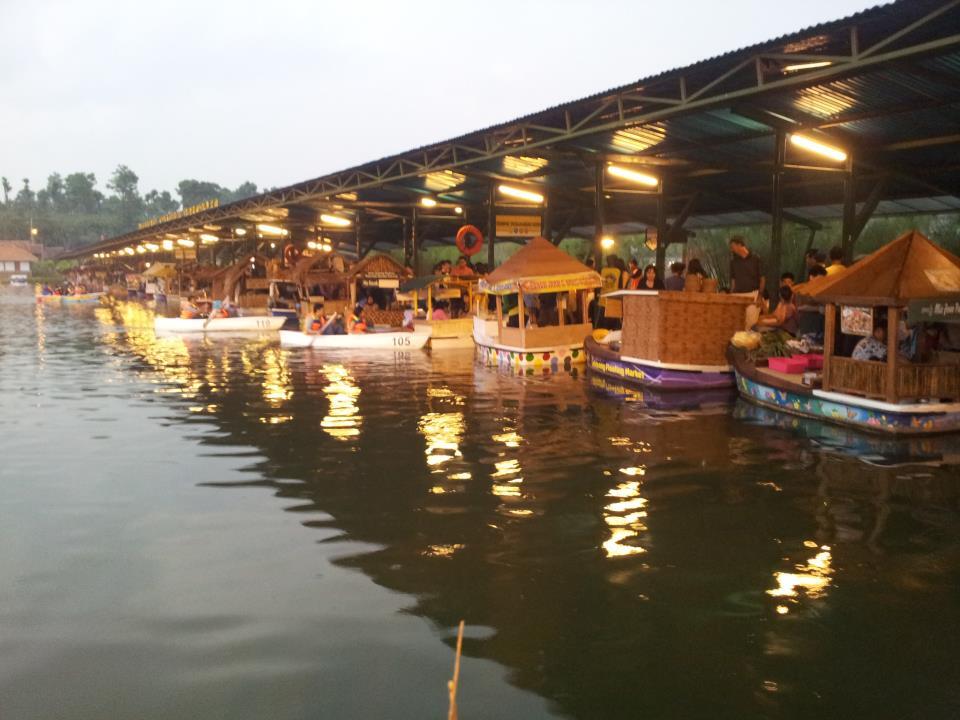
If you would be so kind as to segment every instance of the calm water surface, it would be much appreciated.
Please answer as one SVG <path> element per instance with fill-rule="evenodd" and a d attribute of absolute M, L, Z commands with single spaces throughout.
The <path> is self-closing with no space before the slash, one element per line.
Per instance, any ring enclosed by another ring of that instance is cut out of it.
<path fill-rule="evenodd" d="M 473 366 L 471 353 L 328 354 L 284 350 L 268 338 L 203 340 L 155 338 L 150 313 L 135 304 L 116 308 L 36 307 L 29 296 L 6 291 L 0 305 L 0 718 L 444 718 L 456 622 L 467 621 L 460 694 L 461 718 L 954 718 L 960 716 L 960 451 L 954 439 L 894 444 L 763 413 L 738 403 L 694 411 L 616 399 L 580 377 L 518 378 Z"/>

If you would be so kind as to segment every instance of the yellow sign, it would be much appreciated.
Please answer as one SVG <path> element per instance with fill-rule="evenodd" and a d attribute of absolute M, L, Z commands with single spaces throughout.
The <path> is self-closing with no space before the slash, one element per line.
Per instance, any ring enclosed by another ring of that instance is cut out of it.
<path fill-rule="evenodd" d="M 174 220 L 206 210 L 212 209 L 219 206 L 219 198 L 213 198 L 193 206 L 152 218 L 138 224 L 138 229 L 143 229 Z"/>
<path fill-rule="evenodd" d="M 497 237 L 536 237 L 541 235 L 541 219 L 539 215 L 497 215 L 496 220 L 496 233 Z"/>

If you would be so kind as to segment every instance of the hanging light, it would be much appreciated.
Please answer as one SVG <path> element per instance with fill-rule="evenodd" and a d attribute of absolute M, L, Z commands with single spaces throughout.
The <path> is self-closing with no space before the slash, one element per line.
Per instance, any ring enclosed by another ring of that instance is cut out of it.
<path fill-rule="evenodd" d="M 790 134 L 790 141 L 793 145 L 838 162 L 842 162 L 846 160 L 848 156 L 846 152 L 836 147 L 825 144 L 803 135 L 795 134 Z"/>
<path fill-rule="evenodd" d="M 148 251 L 147 250 L 145 246 L 141 245 L 136 248 L 136 252 L 139 254 L 144 254 Z"/>
<path fill-rule="evenodd" d="M 162 240 L 162 248 L 166 251 L 170 251 L 174 249 L 174 245 L 173 241 L 169 239 Z"/>
<path fill-rule="evenodd" d="M 621 166 L 610 164 L 607 169 L 610 175 L 636 183 L 650 187 L 657 187 L 659 184 L 659 178 L 649 174 L 642 172 L 625 168 Z"/>
<path fill-rule="evenodd" d="M 233 232 L 237 236 L 242 237 L 246 235 L 247 234 L 247 230 L 245 228 L 241 227 L 236 227 Z"/>
<path fill-rule="evenodd" d="M 783 72 L 794 72 L 830 66 L 833 64 L 832 61 L 816 61 L 811 62 L 787 65 L 782 68 Z"/>
<path fill-rule="evenodd" d="M 510 197 L 536 203 L 543 203 L 545 199 L 543 195 L 535 192 L 515 187 L 509 185 L 501 184 L 498 188 L 499 192 Z"/>
<path fill-rule="evenodd" d="M 332 245 L 329 243 L 324 242 L 320 247 L 320 248 L 323 252 L 328 253 L 332 251 Z"/>
<path fill-rule="evenodd" d="M 602 249 L 608 250 L 614 247 L 615 243 L 615 239 L 611 236 L 607 235 L 602 237 L 600 243 Z"/>
<path fill-rule="evenodd" d="M 308 249 L 315 250 L 318 248 L 318 243 L 312 240 L 308 240 L 307 245 Z"/>
<path fill-rule="evenodd" d="M 458 215 L 462 215 L 463 213 L 463 209 L 461 206 L 457 206 L 454 208 L 454 212 Z"/>
<path fill-rule="evenodd" d="M 289 236 L 289 231 L 284 228 L 267 224 L 257 224 L 256 229 L 263 234 L 272 236 L 283 237 Z"/>
<path fill-rule="evenodd" d="M 427 196 L 420 199 L 420 203 L 423 207 L 430 208 L 436 207 L 438 203 L 436 199 L 431 197 Z"/>
<path fill-rule="evenodd" d="M 330 225 L 338 227 L 347 227 L 351 225 L 351 220 L 339 216 L 326 214 L 321 214 L 320 219 L 321 223 L 325 225 Z"/>
<path fill-rule="evenodd" d="M 158 244 L 150 242 L 144 243 L 144 247 L 151 252 L 156 252 L 161 248 Z"/>
<path fill-rule="evenodd" d="M 182 247 L 187 248 L 191 248 L 195 247 L 195 243 L 193 240 L 186 238 L 181 238 L 177 240 L 177 244 Z"/>
<path fill-rule="evenodd" d="M 208 233 L 203 233 L 199 236 L 202 244 L 211 244 L 219 242 L 219 237 L 215 235 Z"/>

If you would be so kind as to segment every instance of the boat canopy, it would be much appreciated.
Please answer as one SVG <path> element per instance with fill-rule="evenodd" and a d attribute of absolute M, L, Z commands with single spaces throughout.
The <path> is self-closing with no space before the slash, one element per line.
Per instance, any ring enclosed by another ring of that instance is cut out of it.
<path fill-rule="evenodd" d="M 545 293 L 596 288 L 602 284 L 598 273 L 561 250 L 543 237 L 533 239 L 490 274 L 481 280 L 479 287 L 481 292 L 498 295 L 512 294 L 521 291 L 525 293 Z"/>
<path fill-rule="evenodd" d="M 422 290 L 434 284 L 443 280 L 443 276 L 437 275 L 430 275 L 410 279 L 402 282 L 399 288 L 401 292 L 410 292 Z"/>
<path fill-rule="evenodd" d="M 797 287 L 796 293 L 819 302 L 844 305 L 902 307 L 915 300 L 960 299 L 960 258 L 933 243 L 918 231 L 910 231 L 835 275 L 822 276 Z"/>

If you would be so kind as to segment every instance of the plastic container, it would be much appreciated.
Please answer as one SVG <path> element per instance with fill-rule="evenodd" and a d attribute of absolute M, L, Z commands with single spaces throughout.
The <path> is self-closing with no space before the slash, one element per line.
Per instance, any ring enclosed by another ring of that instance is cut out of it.
<path fill-rule="evenodd" d="M 805 356 L 808 369 L 815 370 L 823 369 L 823 354 L 810 353 Z"/>
<path fill-rule="evenodd" d="M 807 368 L 807 361 L 801 357 L 792 357 L 788 358 L 778 357 L 768 359 L 768 367 L 773 371 L 790 374 L 794 374 L 803 373 Z"/>

